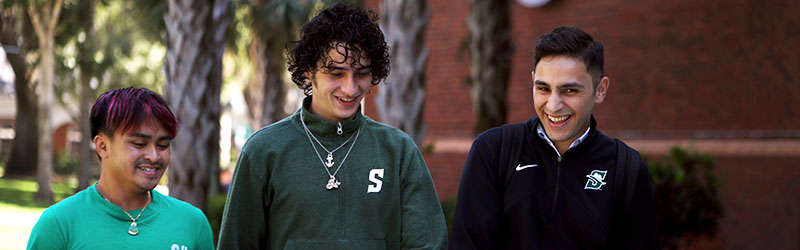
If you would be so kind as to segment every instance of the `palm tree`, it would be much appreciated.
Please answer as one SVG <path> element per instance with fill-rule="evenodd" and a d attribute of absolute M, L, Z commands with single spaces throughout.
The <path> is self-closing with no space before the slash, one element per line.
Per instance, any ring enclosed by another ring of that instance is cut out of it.
<path fill-rule="evenodd" d="M 205 210 L 209 190 L 217 188 L 212 186 L 218 176 L 219 166 L 219 120 L 221 112 L 220 95 L 222 80 L 222 57 L 225 47 L 225 34 L 228 22 L 229 0 L 186 1 L 168 0 L 168 12 L 165 14 L 167 55 L 164 72 L 166 76 L 165 95 L 170 107 L 174 110 L 180 123 L 180 128 L 177 136 L 172 144 L 172 154 L 169 171 L 169 183 L 170 195 Z"/>
<path fill-rule="evenodd" d="M 485 130 L 505 123 L 507 112 L 506 94 L 508 86 L 513 46 L 511 41 L 510 0 L 495 0 L 491 1 L 475 0 L 469 0 L 471 10 L 467 18 L 467 23 L 469 31 L 468 44 L 471 60 L 470 70 L 471 96 L 476 123 L 473 132 L 477 134 Z"/>
<path fill-rule="evenodd" d="M 425 32 L 431 13 L 428 8 L 425 0 L 383 0 L 381 4 L 382 16 L 381 27 L 386 36 L 387 42 L 390 48 L 392 58 L 390 66 L 392 70 L 382 85 L 380 85 L 378 95 L 375 100 L 378 112 L 382 121 L 392 126 L 402 129 L 411 136 L 420 148 L 425 137 L 426 127 L 423 121 L 423 111 L 426 97 L 425 84 L 425 72 L 426 64 L 429 53 L 424 43 Z"/>
<path fill-rule="evenodd" d="M 287 85 L 284 79 L 286 68 L 285 45 L 289 42 L 296 39 L 296 31 L 302 21 L 307 21 L 312 1 L 299 2 L 292 0 L 252 0 L 250 4 L 251 15 L 250 24 L 253 39 L 250 44 L 250 54 L 254 67 L 254 74 L 251 82 L 244 92 L 250 115 L 256 128 L 262 127 L 278 121 L 286 116 L 284 109 L 286 101 Z"/>

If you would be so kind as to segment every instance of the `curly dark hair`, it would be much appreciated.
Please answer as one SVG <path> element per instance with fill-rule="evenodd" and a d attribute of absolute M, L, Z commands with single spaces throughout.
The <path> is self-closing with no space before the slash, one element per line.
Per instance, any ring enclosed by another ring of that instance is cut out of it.
<path fill-rule="evenodd" d="M 304 73 L 309 72 L 313 74 L 323 66 L 329 65 L 332 61 L 328 53 L 339 44 L 345 45 L 344 59 L 353 58 L 351 66 L 355 68 L 360 62 L 359 58 L 365 57 L 370 63 L 369 68 L 373 86 L 378 84 L 382 80 L 386 78 L 390 70 L 390 57 L 386 41 L 377 23 L 378 17 L 374 12 L 365 10 L 356 6 L 340 3 L 322 10 L 311 20 L 301 27 L 300 40 L 289 43 L 295 45 L 288 53 L 288 69 L 291 73 L 293 82 L 307 95 L 311 95 L 311 84 Z"/>

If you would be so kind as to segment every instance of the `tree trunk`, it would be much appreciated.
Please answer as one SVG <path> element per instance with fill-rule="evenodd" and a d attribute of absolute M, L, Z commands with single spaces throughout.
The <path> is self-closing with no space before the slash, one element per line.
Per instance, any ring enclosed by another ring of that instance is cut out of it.
<path fill-rule="evenodd" d="M 222 82 L 222 57 L 225 46 L 225 32 L 228 21 L 227 16 L 228 0 L 187 1 L 168 0 L 168 13 L 164 16 L 167 29 L 166 41 L 167 49 L 165 68 L 165 95 L 170 106 L 174 111 L 180 123 L 180 129 L 172 145 L 172 154 L 169 171 L 169 182 L 170 196 L 186 201 L 199 208 L 205 210 L 209 193 L 217 192 L 220 188 L 218 180 L 219 166 L 220 93 Z"/>
<path fill-rule="evenodd" d="M 392 55 L 391 66 L 392 70 L 384 82 L 379 88 L 376 104 L 381 121 L 403 130 L 413 138 L 418 147 L 421 147 L 425 138 L 426 128 L 423 118 L 423 112 L 426 98 L 425 81 L 425 72 L 426 64 L 429 53 L 424 43 L 424 37 L 427 24 L 430 18 L 430 12 L 425 0 L 385 0 L 381 2 L 382 18 L 381 27 L 385 34 Z"/>
<path fill-rule="evenodd" d="M 94 171 L 94 166 L 92 160 L 92 149 L 90 145 L 91 141 L 90 114 L 91 105 L 95 94 L 90 85 L 95 69 L 93 59 L 96 49 L 94 45 L 94 15 L 96 9 L 95 0 L 85 0 L 79 2 L 81 9 L 85 10 L 85 15 L 86 21 L 82 23 L 82 28 L 86 37 L 84 41 L 78 47 L 78 64 L 80 68 L 79 117 L 79 125 L 81 133 L 81 139 L 79 148 L 78 169 L 78 186 L 76 191 L 82 190 L 90 186 Z"/>
<path fill-rule="evenodd" d="M 307 13 L 289 11 L 296 8 L 300 9 L 305 8 L 288 1 L 252 0 L 251 9 L 254 21 L 250 24 L 253 37 L 250 46 L 251 61 L 254 65 L 254 76 L 244 92 L 245 99 L 255 129 L 266 126 L 278 121 L 287 115 L 284 111 L 286 101 L 287 87 L 283 77 L 286 71 L 286 60 L 284 56 L 284 45 L 295 37 L 291 35 L 296 32 L 292 27 L 296 26 L 295 21 L 300 18 L 295 14 L 307 18 Z"/>
<path fill-rule="evenodd" d="M 283 77 L 285 70 L 285 60 L 283 56 L 283 46 L 278 44 L 275 38 L 266 33 L 271 31 L 261 30 L 254 25 L 253 29 L 253 38 L 250 47 L 251 58 L 254 64 L 255 69 L 252 81 L 246 89 L 244 94 L 252 120 L 255 129 L 269 125 L 285 117 L 285 113 L 283 107 L 286 101 L 286 89 Z"/>
<path fill-rule="evenodd" d="M 17 17 L 27 18 L 27 12 L 17 13 L 11 9 L 4 9 L 0 21 L 0 44 L 7 46 L 18 47 L 17 51 L 6 51 L 6 56 L 15 74 L 15 81 L 16 105 L 17 109 L 15 123 L 15 136 L 13 140 L 10 156 L 7 161 L 4 174 L 4 178 L 30 177 L 35 176 L 38 157 L 30 157 L 38 154 L 37 143 L 39 139 L 37 114 L 36 97 L 30 83 L 30 73 L 24 60 L 25 48 L 17 44 L 18 35 L 15 22 Z M 23 44 L 34 40 L 31 27 L 29 22 L 23 22 L 23 37 Z"/>
<path fill-rule="evenodd" d="M 55 39 L 54 35 L 56 26 L 62 6 L 63 0 L 57 0 L 51 5 L 48 3 L 41 7 L 41 12 L 32 5 L 28 5 L 28 11 L 36 34 L 39 42 L 40 63 L 38 71 L 40 77 L 37 86 L 38 101 L 39 133 L 41 135 L 38 146 L 39 158 L 37 170 L 37 181 L 39 188 L 36 194 L 36 198 L 42 201 L 49 202 L 53 202 L 52 181 L 53 148 L 52 135 L 52 125 L 50 119 L 50 109 L 53 103 L 53 89 L 55 69 L 55 60 L 54 49 Z"/>
<path fill-rule="evenodd" d="M 471 72 L 470 76 L 472 105 L 476 123 L 473 132 L 479 134 L 487 129 L 501 125 L 505 123 L 508 109 L 506 99 L 513 50 L 513 46 L 511 41 L 510 0 L 495 0 L 491 1 L 475 0 L 469 0 L 471 10 L 467 18 L 467 23 L 469 31 L 468 45 L 471 59 Z"/>

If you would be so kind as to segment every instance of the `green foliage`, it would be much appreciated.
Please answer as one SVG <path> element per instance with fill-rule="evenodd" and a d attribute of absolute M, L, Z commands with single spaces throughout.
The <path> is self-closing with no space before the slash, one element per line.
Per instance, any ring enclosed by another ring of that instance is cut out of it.
<path fill-rule="evenodd" d="M 441 201 L 441 205 L 445 219 L 448 233 L 449 234 L 451 227 L 454 215 L 454 213 L 456 206 L 457 199 L 456 197 L 452 197 Z"/>
<path fill-rule="evenodd" d="M 719 219 L 722 215 L 722 207 L 718 192 L 720 184 L 713 174 L 714 158 L 709 155 L 674 147 L 671 151 L 670 158 L 659 161 L 648 161 L 647 165 L 651 173 L 654 188 L 656 208 L 659 220 L 663 248 L 676 249 L 687 244 L 688 236 L 713 236 L 716 232 Z"/>
<path fill-rule="evenodd" d="M 215 246 L 218 241 L 219 234 L 224 207 L 226 202 L 226 198 L 227 198 L 225 194 L 221 194 L 210 197 L 208 201 L 208 205 L 205 213 L 210 224 L 213 232 Z"/>
<path fill-rule="evenodd" d="M 77 157 L 73 156 L 65 150 L 58 154 L 55 159 L 55 163 L 53 164 L 54 168 L 54 173 L 63 177 L 72 176 L 77 174 L 78 170 L 78 164 Z"/>

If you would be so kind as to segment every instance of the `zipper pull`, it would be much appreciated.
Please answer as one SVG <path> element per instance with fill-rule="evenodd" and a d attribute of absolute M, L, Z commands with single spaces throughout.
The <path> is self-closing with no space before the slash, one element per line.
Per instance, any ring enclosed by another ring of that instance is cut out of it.
<path fill-rule="evenodd" d="M 340 135 L 343 133 L 342 125 L 341 122 L 337 122 L 337 134 Z"/>

